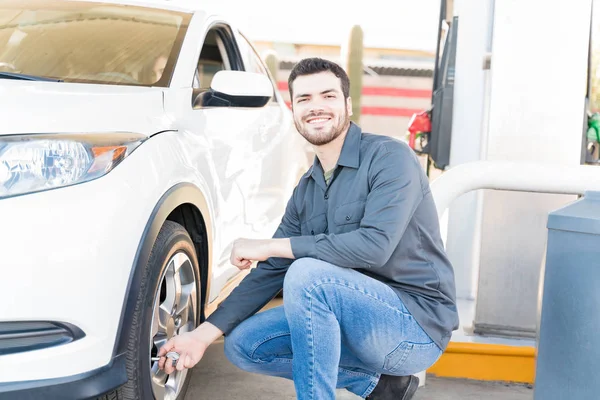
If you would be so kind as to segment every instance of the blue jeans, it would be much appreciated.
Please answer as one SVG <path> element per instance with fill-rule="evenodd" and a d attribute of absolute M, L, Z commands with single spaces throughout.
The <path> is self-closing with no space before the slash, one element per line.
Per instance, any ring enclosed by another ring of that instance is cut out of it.
<path fill-rule="evenodd" d="M 425 370 L 441 357 L 442 351 L 420 327 L 396 294 L 388 286 L 353 269 L 343 268 L 315 259 L 303 258 L 293 262 L 285 276 L 284 287 L 284 305 L 258 313 L 239 324 L 225 339 L 225 354 L 233 364 L 248 372 L 293 379 L 298 399 L 334 400 L 336 388 L 344 388 L 363 398 L 370 394 L 377 384 L 381 374 L 405 376 Z"/>

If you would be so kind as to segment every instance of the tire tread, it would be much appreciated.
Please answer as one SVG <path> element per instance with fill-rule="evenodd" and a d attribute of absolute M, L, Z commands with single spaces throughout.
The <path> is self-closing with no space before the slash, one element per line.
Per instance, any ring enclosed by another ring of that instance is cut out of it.
<path fill-rule="evenodd" d="M 134 311 L 132 315 L 132 323 L 131 327 L 132 331 L 129 335 L 127 347 L 126 359 L 128 383 L 114 391 L 96 400 L 135 400 L 139 399 L 140 390 L 137 377 L 139 373 L 138 368 L 139 363 L 136 356 L 139 339 L 138 335 L 131 333 L 139 331 L 140 318 L 143 314 L 144 301 L 145 295 L 142 295 L 137 299 Z M 173 235 L 179 233 L 185 233 L 191 244 L 192 242 L 188 233 L 183 226 L 175 222 L 167 220 L 163 225 L 153 245 L 150 253 L 150 257 L 146 266 L 140 285 L 140 294 L 145 294 L 150 276 L 148 269 L 156 260 L 162 254 L 156 254 L 155 249 L 162 249 Z"/>

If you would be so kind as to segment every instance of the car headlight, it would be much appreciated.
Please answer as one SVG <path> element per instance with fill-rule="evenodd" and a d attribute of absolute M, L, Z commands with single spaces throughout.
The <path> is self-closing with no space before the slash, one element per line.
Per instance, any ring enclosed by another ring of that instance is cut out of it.
<path fill-rule="evenodd" d="M 115 167 L 147 138 L 145 135 L 130 133 L 103 133 L 101 134 L 37 134 L 6 136 L 0 136 L 0 198 L 8 197 L 62 187 L 92 180 L 108 173 Z"/>

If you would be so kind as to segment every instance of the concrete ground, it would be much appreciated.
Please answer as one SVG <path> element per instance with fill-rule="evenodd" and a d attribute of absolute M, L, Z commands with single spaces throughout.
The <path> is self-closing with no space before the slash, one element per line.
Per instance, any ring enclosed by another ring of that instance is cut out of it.
<path fill-rule="evenodd" d="M 223 341 L 219 341 L 210 346 L 201 362 L 192 371 L 191 382 L 185 400 L 265 400 L 274 399 L 278 400 L 295 399 L 294 387 L 292 382 L 284 379 L 257 375 L 244 372 L 231 364 L 223 354 Z M 480 399 L 491 400 L 533 400 L 533 390 L 526 386 L 497 383 L 428 377 L 426 385 L 418 390 L 414 400 L 476 400 Z M 336 400 L 355 400 L 360 398 L 340 389 Z"/>

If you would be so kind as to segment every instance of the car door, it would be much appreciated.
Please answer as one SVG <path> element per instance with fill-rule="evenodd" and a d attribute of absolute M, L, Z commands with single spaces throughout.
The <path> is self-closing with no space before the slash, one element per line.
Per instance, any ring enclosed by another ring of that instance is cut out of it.
<path fill-rule="evenodd" d="M 236 37 L 239 50 L 244 63 L 244 69 L 249 72 L 262 74 L 272 82 L 273 90 L 273 95 L 270 102 L 260 110 L 259 125 L 259 134 L 256 138 L 255 149 L 259 152 L 258 157 L 260 175 L 256 195 L 248 199 L 247 219 L 251 224 L 253 234 L 257 237 L 266 238 L 271 237 L 279 224 L 288 198 L 291 194 L 289 183 L 291 170 L 297 168 L 285 146 L 285 141 L 290 132 L 291 121 L 288 110 L 277 90 L 277 84 L 273 81 L 260 57 L 249 40 L 238 31 Z"/>
<path fill-rule="evenodd" d="M 242 70 L 243 64 L 231 28 L 222 22 L 211 26 L 207 31 L 198 61 L 193 81 L 193 97 L 190 107 L 182 121 L 186 130 L 198 137 L 193 142 L 202 144 L 210 149 L 210 163 L 203 159 L 197 159 L 194 168 L 204 171 L 208 163 L 214 170 L 212 175 L 217 177 L 212 183 L 218 197 L 215 203 L 215 237 L 213 241 L 212 268 L 209 302 L 215 299 L 227 282 L 240 272 L 229 260 L 233 242 L 240 237 L 258 237 L 255 230 L 257 214 L 251 210 L 259 201 L 262 172 L 262 161 L 268 141 L 264 134 L 265 114 L 261 108 L 247 108 L 206 106 L 202 99 L 203 94 L 207 93 L 214 75 L 221 70 Z"/>

